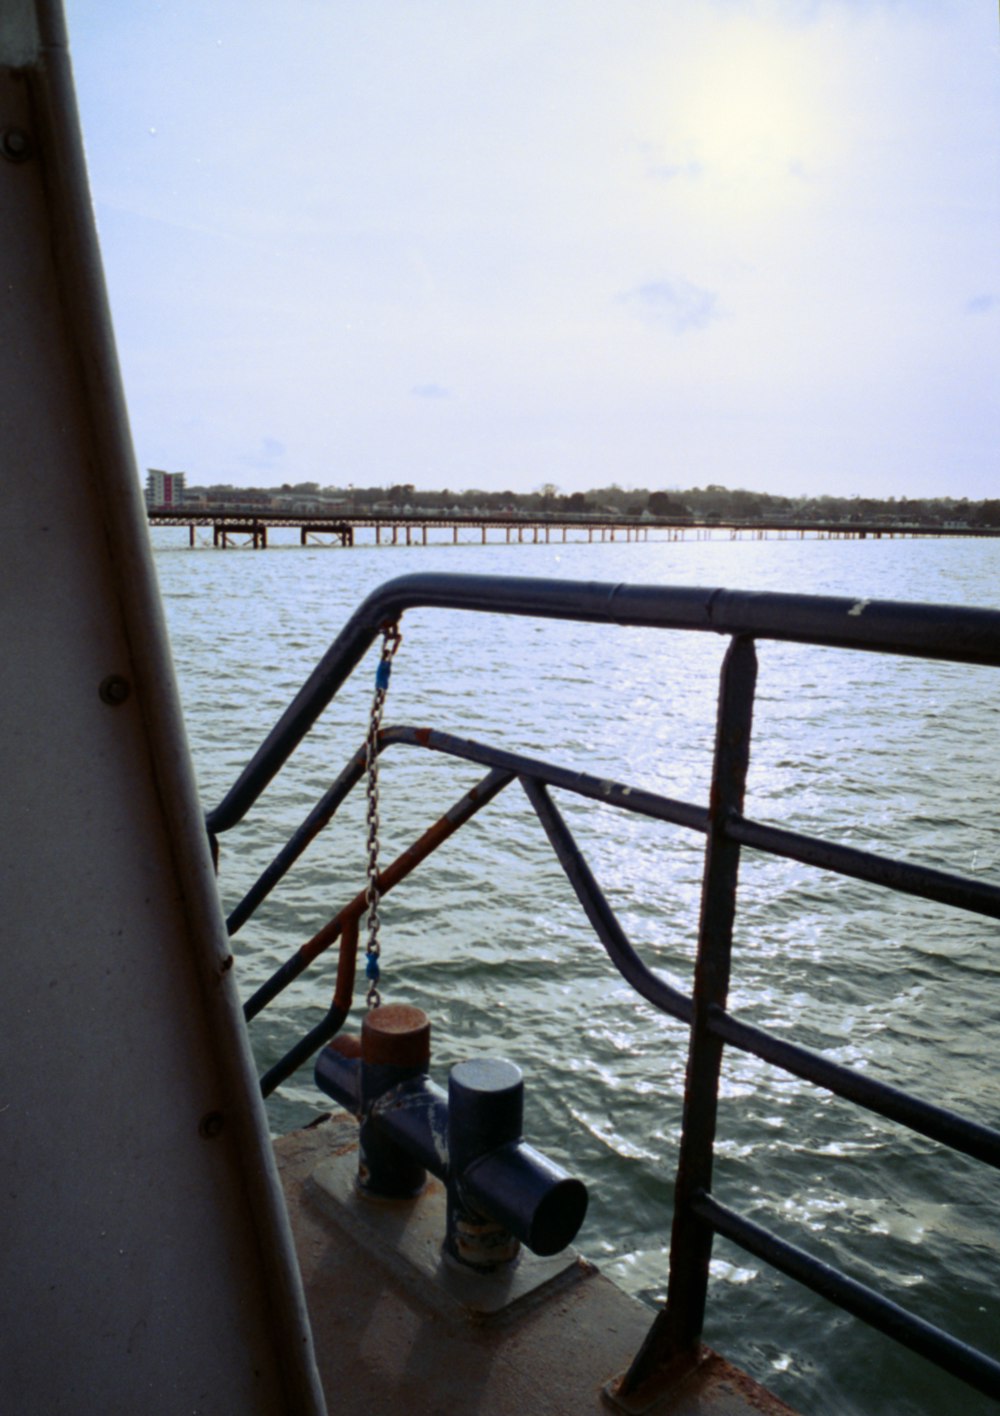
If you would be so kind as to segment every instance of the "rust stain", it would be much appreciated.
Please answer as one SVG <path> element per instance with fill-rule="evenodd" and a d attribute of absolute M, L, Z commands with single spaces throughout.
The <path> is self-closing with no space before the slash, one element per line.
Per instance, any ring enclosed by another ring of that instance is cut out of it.
<path fill-rule="evenodd" d="M 348 1059 L 358 1058 L 361 1054 L 361 1040 L 359 1036 L 352 1034 L 340 1034 L 333 1039 L 327 1045 L 331 1050 Z"/>
<path fill-rule="evenodd" d="M 699 1370 L 699 1374 L 705 1395 L 710 1399 L 713 1389 L 718 1390 L 720 1396 L 733 1391 L 747 1407 L 768 1416 L 795 1416 L 794 1410 L 755 1381 L 746 1373 L 734 1366 L 718 1354 L 712 1353 Z"/>
<path fill-rule="evenodd" d="M 338 960 L 337 976 L 333 1003 L 346 1014 L 350 1009 L 353 1000 L 358 944 L 358 926 L 359 914 L 352 914 L 344 923 Z"/>
<path fill-rule="evenodd" d="M 682 1354 L 656 1371 L 633 1390 L 624 1390 L 627 1373 L 609 1383 L 602 1391 L 606 1405 L 629 1416 L 662 1411 L 663 1415 L 674 1409 L 694 1409 L 691 1402 L 701 1411 L 760 1413 L 760 1416 L 796 1416 L 794 1410 L 740 1369 L 706 1346 L 701 1346 L 696 1353 Z"/>

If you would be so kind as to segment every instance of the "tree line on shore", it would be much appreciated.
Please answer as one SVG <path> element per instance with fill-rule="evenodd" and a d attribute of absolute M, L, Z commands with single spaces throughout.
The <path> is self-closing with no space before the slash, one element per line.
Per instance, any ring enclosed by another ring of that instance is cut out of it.
<path fill-rule="evenodd" d="M 365 487 L 322 486 L 311 480 L 276 488 L 248 488 L 222 484 L 186 488 L 185 502 L 306 510 L 310 509 L 348 512 L 502 514 L 506 513 L 638 517 L 645 515 L 677 521 L 739 521 L 850 522 L 919 525 L 1000 526 L 1000 499 L 973 500 L 949 497 L 922 498 L 820 495 L 815 497 L 789 497 L 713 484 L 685 489 L 653 490 L 612 485 L 563 495 L 555 484 L 547 483 L 531 492 L 468 490 L 419 491 L 411 484 Z"/>

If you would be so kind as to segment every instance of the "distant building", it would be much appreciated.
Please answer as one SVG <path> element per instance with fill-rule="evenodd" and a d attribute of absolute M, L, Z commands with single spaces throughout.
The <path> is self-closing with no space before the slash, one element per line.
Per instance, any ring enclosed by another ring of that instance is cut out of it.
<path fill-rule="evenodd" d="M 185 473 L 181 472 L 172 473 L 150 468 L 147 472 L 147 478 L 145 495 L 148 506 L 179 506 L 185 500 Z"/>

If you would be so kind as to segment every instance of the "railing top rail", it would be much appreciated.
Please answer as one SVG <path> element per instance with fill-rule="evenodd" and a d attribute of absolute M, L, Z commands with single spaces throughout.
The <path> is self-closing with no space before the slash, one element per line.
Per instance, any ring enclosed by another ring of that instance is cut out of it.
<path fill-rule="evenodd" d="M 702 631 L 994 666 L 1000 666 L 1000 611 L 956 606 L 709 588 L 420 572 L 392 579 L 373 591 L 355 611 L 221 803 L 208 814 L 208 828 L 217 834 L 237 824 L 307 733 L 372 644 L 382 627 L 410 608 L 440 608 L 639 627 Z"/>

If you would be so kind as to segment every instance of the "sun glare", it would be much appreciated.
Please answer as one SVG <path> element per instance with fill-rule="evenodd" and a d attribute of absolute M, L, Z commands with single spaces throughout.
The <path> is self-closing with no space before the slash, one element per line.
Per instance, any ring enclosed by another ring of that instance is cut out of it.
<path fill-rule="evenodd" d="M 761 44 L 752 49 L 714 59 L 705 65 L 690 101 L 689 118 L 703 163 L 731 174 L 757 174 L 786 169 L 812 147 L 814 121 L 796 76 L 782 57 Z"/>
<path fill-rule="evenodd" d="M 761 212 L 780 203 L 804 179 L 816 174 L 831 156 L 835 130 L 826 113 L 814 51 L 804 36 L 783 34 L 773 27 L 736 25 L 709 47 L 692 56 L 667 96 L 663 148 L 677 155 L 689 171 L 698 171 L 722 198 L 738 202 L 745 212 Z"/>

